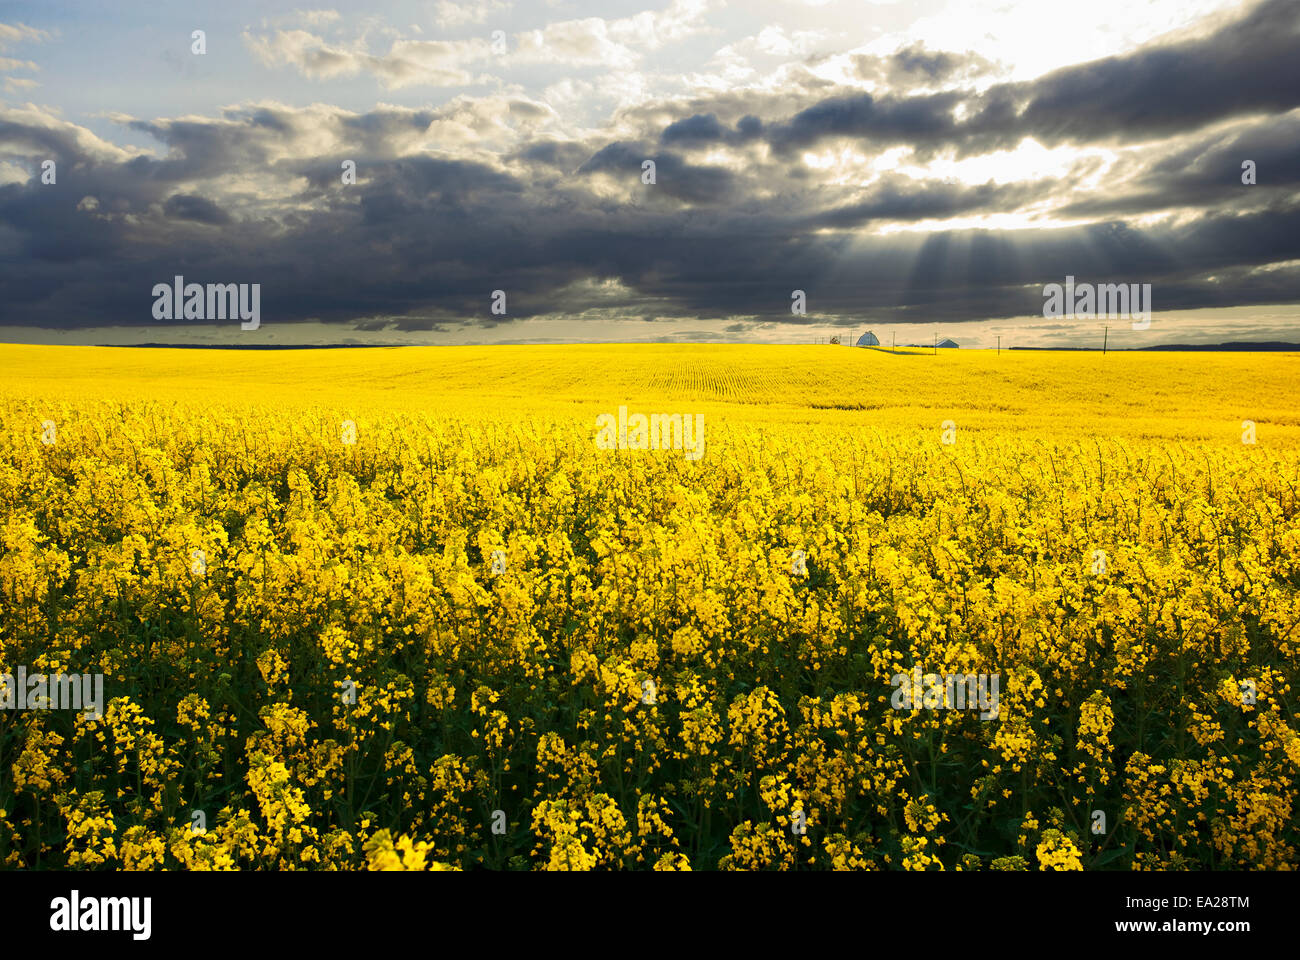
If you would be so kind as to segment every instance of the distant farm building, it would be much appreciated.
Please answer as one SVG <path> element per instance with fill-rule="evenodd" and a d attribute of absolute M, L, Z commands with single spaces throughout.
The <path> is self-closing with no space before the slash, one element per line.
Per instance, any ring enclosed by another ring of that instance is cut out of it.
<path fill-rule="evenodd" d="M 879 346 L 879 341 L 873 332 L 868 331 L 857 340 L 856 346 L 862 347 Z"/>
<path fill-rule="evenodd" d="M 937 348 L 958 348 L 959 344 L 950 338 L 946 338 L 937 343 Z"/>

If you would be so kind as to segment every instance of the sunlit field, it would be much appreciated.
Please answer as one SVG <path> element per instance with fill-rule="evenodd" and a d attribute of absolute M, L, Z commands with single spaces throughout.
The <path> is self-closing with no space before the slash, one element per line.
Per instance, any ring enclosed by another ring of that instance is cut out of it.
<path fill-rule="evenodd" d="M 1300 636 L 1300 356 L 1289 354 L 924 351 L 908 355 L 836 346 L 609 345 L 242 351 L 0 346 L 0 673 L 10 675 L 0 716 L 0 862 L 10 868 L 246 869 L 1075 870 L 1296 868 Z M 601 443 L 600 420 L 680 414 L 695 444 Z M 97 705 L 36 704 L 17 678 L 38 675 L 103 675 Z"/>

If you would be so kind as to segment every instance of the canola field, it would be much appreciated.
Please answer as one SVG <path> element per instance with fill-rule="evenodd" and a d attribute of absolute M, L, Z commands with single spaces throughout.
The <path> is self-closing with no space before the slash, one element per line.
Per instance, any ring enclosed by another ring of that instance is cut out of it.
<path fill-rule="evenodd" d="M 271 869 L 1042 870 L 1294 869 L 1299 863 L 1300 355 L 969 352 L 902 355 L 843 347 L 612 345 L 236 351 L 0 346 L 0 864 L 6 869 Z M 663 444 L 638 444 L 638 415 L 696 421 L 697 458 L 674 442 L 677 424 L 656 418 Z M 58 676 L 87 678 L 82 702 L 42 700 Z M 597 443 L 600 417 L 618 418 L 619 444 Z"/>

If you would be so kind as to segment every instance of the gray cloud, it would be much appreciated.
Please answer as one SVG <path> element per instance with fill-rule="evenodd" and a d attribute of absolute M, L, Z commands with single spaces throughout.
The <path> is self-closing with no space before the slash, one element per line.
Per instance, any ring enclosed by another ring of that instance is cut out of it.
<path fill-rule="evenodd" d="M 980 76 L 996 73 L 999 66 L 972 52 L 960 53 L 929 50 L 923 44 L 915 43 L 888 56 L 854 55 L 853 60 L 856 71 L 862 79 L 886 83 L 892 88 L 946 85 L 957 81 L 965 82 Z"/>

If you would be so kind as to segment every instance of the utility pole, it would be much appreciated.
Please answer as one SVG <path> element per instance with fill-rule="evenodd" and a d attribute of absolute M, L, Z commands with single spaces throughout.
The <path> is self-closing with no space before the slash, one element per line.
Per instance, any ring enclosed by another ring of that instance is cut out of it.
<path fill-rule="evenodd" d="M 896 331 L 893 330 L 891 338 L 891 352 L 896 352 Z"/>
<path fill-rule="evenodd" d="M 1104 329 L 1103 353 L 1103 357 L 1106 352 L 1108 340 L 1108 324 Z"/>
<path fill-rule="evenodd" d="M 997 350 L 998 355 L 1000 355 L 1000 335 L 998 335 L 997 339 L 998 343 Z"/>
<path fill-rule="evenodd" d="M 933 354 L 937 356 L 937 331 L 934 335 L 934 343 Z"/>

